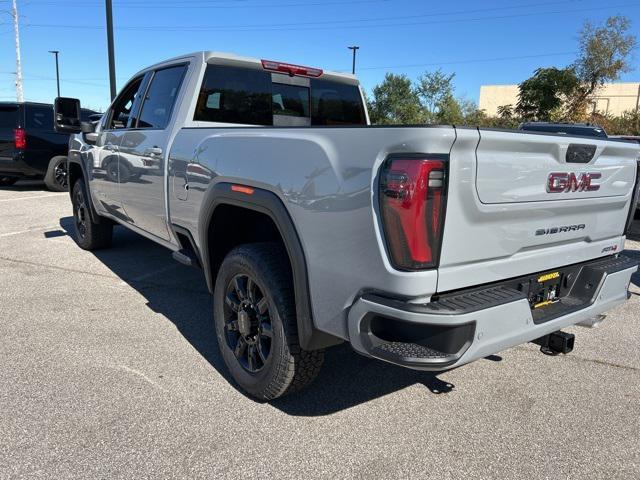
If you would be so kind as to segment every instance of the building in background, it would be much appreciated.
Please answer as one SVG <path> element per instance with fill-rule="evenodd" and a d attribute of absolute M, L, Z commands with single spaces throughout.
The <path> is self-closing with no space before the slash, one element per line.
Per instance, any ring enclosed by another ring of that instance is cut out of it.
<path fill-rule="evenodd" d="M 591 97 L 590 106 L 591 111 L 597 111 L 603 114 L 609 114 L 615 116 L 619 115 L 626 111 L 634 110 L 638 108 L 640 101 L 640 82 L 625 82 L 619 83 L 605 84 Z M 515 107 L 518 100 L 518 85 L 482 85 L 480 89 L 479 108 L 484 110 L 489 116 L 496 116 L 498 113 L 498 107 L 511 104 Z"/>

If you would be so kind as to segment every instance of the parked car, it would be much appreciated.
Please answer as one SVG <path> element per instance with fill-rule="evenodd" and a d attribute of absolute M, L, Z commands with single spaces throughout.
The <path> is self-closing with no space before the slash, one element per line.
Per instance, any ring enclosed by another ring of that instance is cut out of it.
<path fill-rule="evenodd" d="M 53 122 L 53 106 L 49 104 L 26 102 L 22 103 L 12 102 L 0 102 L 0 186 L 10 186 L 20 179 L 43 179 L 50 190 L 57 191 L 63 191 L 67 189 L 67 169 L 66 156 L 68 148 L 69 135 L 55 132 Z M 90 110 L 82 109 L 81 114 L 82 120 L 89 120 L 89 115 L 97 113 Z"/>
<path fill-rule="evenodd" d="M 607 138 L 607 134 L 603 128 L 597 125 L 586 123 L 561 123 L 539 122 L 527 122 L 520 125 L 520 130 L 561 134 L 606 138 Z"/>
<path fill-rule="evenodd" d="M 169 60 L 138 72 L 115 99 L 95 131 L 75 119 L 57 115 L 59 130 L 74 132 L 69 149 L 69 180 L 78 246 L 89 251 L 110 246 L 114 224 L 122 225 L 172 250 L 176 261 L 201 267 L 214 298 L 213 321 L 222 358 L 236 383 L 255 398 L 272 399 L 304 387 L 319 373 L 326 347 L 345 341 L 361 354 L 409 368 L 436 371 L 453 368 L 525 342 L 534 341 L 548 354 L 569 353 L 575 338 L 561 329 L 577 324 L 595 325 L 606 311 L 626 301 L 630 279 L 638 267 L 634 260 L 621 255 L 638 186 L 636 176 L 637 146 L 604 138 L 443 126 L 369 126 L 362 94 L 356 77 L 297 65 L 203 51 Z M 154 167 L 136 179 L 104 176 L 101 168 L 108 156 L 119 167 L 150 158 Z M 76 112 L 80 103 L 73 99 L 57 99 L 58 111 Z"/>

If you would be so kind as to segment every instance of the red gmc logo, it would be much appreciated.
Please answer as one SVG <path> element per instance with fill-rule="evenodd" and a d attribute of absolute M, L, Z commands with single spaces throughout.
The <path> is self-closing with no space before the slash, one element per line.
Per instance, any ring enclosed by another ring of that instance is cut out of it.
<path fill-rule="evenodd" d="M 582 173 L 578 176 L 572 172 L 555 172 L 548 175 L 547 192 L 552 193 L 560 193 L 584 191 L 596 191 L 600 189 L 600 185 L 591 183 L 592 181 L 601 178 L 601 173 L 596 172 L 586 173 Z"/>

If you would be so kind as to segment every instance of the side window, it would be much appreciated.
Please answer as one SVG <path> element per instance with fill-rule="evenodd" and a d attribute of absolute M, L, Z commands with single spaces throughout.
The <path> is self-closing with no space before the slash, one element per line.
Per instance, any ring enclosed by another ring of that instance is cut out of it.
<path fill-rule="evenodd" d="M 311 84 L 312 98 L 311 113 L 313 125 L 362 125 L 366 124 L 366 119 L 362 99 L 359 88 L 356 86 L 318 79 L 312 79 Z"/>
<path fill-rule="evenodd" d="M 167 127 L 187 66 L 185 65 L 175 66 L 156 71 L 152 79 L 145 98 L 137 125 L 138 128 L 146 128 L 163 129 Z"/>
<path fill-rule="evenodd" d="M 131 81 L 119 95 L 114 102 L 111 112 L 106 117 L 108 118 L 104 126 L 106 130 L 120 129 L 127 128 L 133 109 L 136 96 L 141 88 L 143 82 L 144 76 L 140 76 Z"/>
<path fill-rule="evenodd" d="M 243 68 L 214 65 L 209 65 L 206 70 L 201 90 L 199 94 L 194 120 L 237 124 L 258 125 L 273 125 L 271 74 L 265 71 Z"/>
<path fill-rule="evenodd" d="M 25 122 L 27 129 L 42 130 L 53 130 L 53 109 L 49 106 L 45 106 L 27 105 Z"/>

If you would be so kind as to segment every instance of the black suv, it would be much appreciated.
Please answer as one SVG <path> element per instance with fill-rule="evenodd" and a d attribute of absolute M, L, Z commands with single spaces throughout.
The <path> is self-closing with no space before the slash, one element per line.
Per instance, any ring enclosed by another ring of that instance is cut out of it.
<path fill-rule="evenodd" d="M 53 125 L 53 106 L 49 104 L 26 102 L 22 103 L 12 102 L 0 102 L 0 186 L 10 186 L 20 179 L 43 179 L 50 190 L 57 191 L 67 191 L 67 167 L 66 158 L 68 147 L 69 135 L 55 132 Z M 82 109 L 82 119 L 87 121 L 97 113 L 90 110 Z"/>
<path fill-rule="evenodd" d="M 543 132 L 561 134 L 574 135 L 594 137 L 607 138 L 607 135 L 604 129 L 598 125 L 586 123 L 561 123 L 539 122 L 527 122 L 520 125 L 520 130 Z"/>

